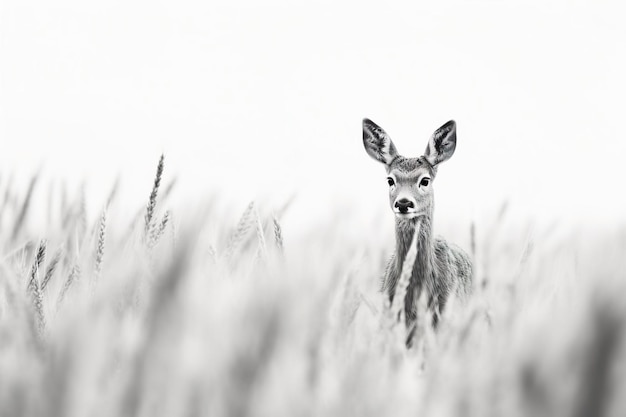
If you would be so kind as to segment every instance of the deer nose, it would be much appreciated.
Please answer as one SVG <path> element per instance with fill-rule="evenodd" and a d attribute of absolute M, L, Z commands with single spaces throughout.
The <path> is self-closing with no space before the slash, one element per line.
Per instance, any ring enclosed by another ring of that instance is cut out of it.
<path fill-rule="evenodd" d="M 401 213 L 407 213 L 409 209 L 410 208 L 414 208 L 414 204 L 411 200 L 404 198 L 400 199 L 395 202 L 395 207 L 398 208 Z"/>

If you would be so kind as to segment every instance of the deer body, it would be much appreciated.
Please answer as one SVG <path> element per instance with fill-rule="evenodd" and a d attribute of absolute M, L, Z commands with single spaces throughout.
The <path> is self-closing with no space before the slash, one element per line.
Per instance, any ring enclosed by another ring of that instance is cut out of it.
<path fill-rule="evenodd" d="M 440 238 L 433 238 L 432 231 L 434 200 L 432 184 L 437 172 L 438 165 L 452 156 L 456 146 L 456 124 L 452 121 L 446 123 L 434 133 L 428 144 L 424 155 L 417 158 L 407 158 L 399 155 L 393 143 L 384 130 L 368 119 L 363 120 L 363 139 L 365 148 L 369 155 L 386 166 L 387 180 L 390 187 L 390 204 L 395 216 L 396 249 L 389 262 L 384 276 L 383 287 L 392 303 L 405 260 L 416 232 L 417 255 L 413 265 L 404 303 L 406 322 L 409 327 L 416 321 L 416 303 L 422 292 L 426 292 L 429 308 L 433 314 L 433 325 L 437 325 L 439 317 L 449 297 L 453 292 L 463 300 L 470 294 L 472 285 L 472 266 L 470 258 L 464 251 Z"/>

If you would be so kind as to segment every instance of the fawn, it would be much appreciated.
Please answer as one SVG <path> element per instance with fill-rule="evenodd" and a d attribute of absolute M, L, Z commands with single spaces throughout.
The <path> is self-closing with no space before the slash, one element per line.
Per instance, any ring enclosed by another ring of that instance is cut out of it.
<path fill-rule="evenodd" d="M 363 119 L 363 141 L 365 149 L 370 156 L 385 165 L 389 187 L 389 202 L 395 216 L 396 248 L 387 266 L 384 277 L 382 290 L 387 292 L 392 304 L 404 262 L 416 231 L 417 253 L 404 300 L 406 323 L 409 333 L 407 344 L 410 343 L 417 312 L 417 300 L 425 289 L 428 302 L 428 309 L 433 313 L 433 327 L 436 327 L 449 295 L 454 291 L 462 300 L 470 294 L 472 286 L 472 264 L 470 258 L 464 251 L 440 238 L 432 238 L 432 223 L 434 204 L 433 184 L 439 164 L 449 159 L 454 153 L 456 146 L 456 123 L 450 120 L 434 132 L 429 141 L 423 156 L 415 158 L 409 158 L 399 155 L 395 146 L 386 132 L 369 119 Z"/>

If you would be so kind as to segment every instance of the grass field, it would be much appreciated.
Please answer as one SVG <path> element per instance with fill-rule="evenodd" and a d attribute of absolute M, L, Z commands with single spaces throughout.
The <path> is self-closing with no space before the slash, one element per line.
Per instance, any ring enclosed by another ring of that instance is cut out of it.
<path fill-rule="evenodd" d="M 170 203 L 161 164 L 152 191 L 146 186 L 146 206 L 128 214 L 105 208 L 117 198 L 114 188 L 101 213 L 88 213 L 79 193 L 46 207 L 33 207 L 33 195 L 42 191 L 35 180 L 29 189 L 16 189 L 4 176 L 0 188 L 0 417 L 27 416 L 476 416 L 622 416 L 626 413 L 625 278 L 626 227 L 597 234 L 581 227 L 560 229 L 526 226 L 509 217 L 506 204 L 490 222 L 474 225 L 473 242 L 466 248 L 475 252 L 476 273 L 474 295 L 467 304 L 452 301 L 436 334 L 421 320 L 418 343 L 409 351 L 404 346 L 404 329 L 386 318 L 379 281 L 392 245 L 392 233 L 369 240 L 334 219 L 297 240 L 285 240 L 282 219 L 290 206 L 274 212 L 260 203 L 238 208 L 239 220 L 212 203 L 198 214 L 166 210 Z M 447 238 L 464 243 L 471 227 Z M 46 222 L 35 217 L 45 212 Z"/>

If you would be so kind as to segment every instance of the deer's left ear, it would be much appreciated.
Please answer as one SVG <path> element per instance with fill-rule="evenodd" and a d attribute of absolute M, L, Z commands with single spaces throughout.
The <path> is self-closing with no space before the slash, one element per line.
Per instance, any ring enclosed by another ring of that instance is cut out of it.
<path fill-rule="evenodd" d="M 393 143 L 387 133 L 379 126 L 370 120 L 366 118 L 362 121 L 363 135 L 363 142 L 365 149 L 370 156 L 376 160 L 387 165 L 389 165 L 397 155 L 397 151 Z"/>
<path fill-rule="evenodd" d="M 456 123 L 452 120 L 450 120 L 434 132 L 429 141 L 424 155 L 431 165 L 435 166 L 440 163 L 449 159 L 454 153 L 456 146 Z"/>

